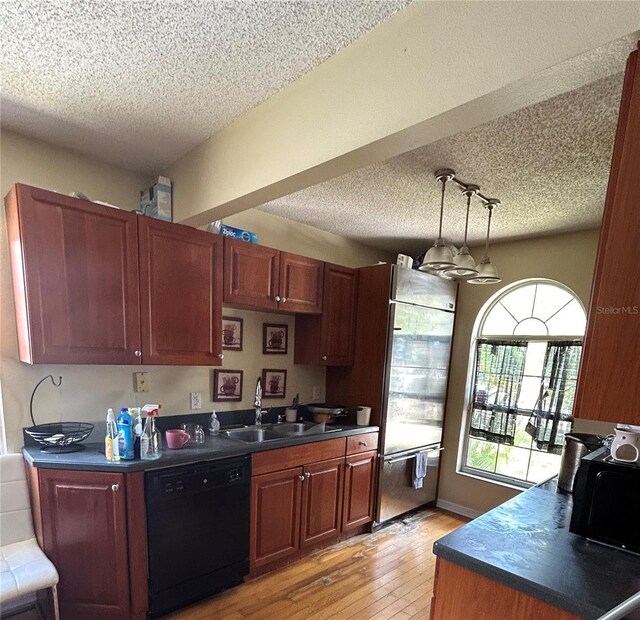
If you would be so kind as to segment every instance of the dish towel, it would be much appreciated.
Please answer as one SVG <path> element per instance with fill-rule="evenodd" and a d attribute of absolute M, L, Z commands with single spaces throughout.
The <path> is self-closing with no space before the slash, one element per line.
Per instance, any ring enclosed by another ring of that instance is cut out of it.
<path fill-rule="evenodd" d="M 425 475 L 426 477 L 428 462 L 428 452 L 426 451 L 417 453 L 416 452 L 415 458 L 413 478 L 413 486 L 415 489 L 419 489 L 423 487 L 423 482 Z"/>

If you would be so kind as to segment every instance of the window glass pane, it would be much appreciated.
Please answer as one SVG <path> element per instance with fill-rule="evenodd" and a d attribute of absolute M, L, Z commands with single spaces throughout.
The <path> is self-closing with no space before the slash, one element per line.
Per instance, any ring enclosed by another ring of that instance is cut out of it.
<path fill-rule="evenodd" d="M 501 304 L 497 304 L 488 314 L 482 328 L 482 335 L 486 336 L 497 335 L 512 335 L 517 323 L 513 318 L 504 308 Z"/>
<path fill-rule="evenodd" d="M 514 335 L 524 336 L 522 335 L 531 336 L 544 336 L 548 335 L 547 327 L 543 322 L 536 318 L 529 318 L 525 319 L 517 325 L 514 331 Z"/>
<path fill-rule="evenodd" d="M 495 471 L 498 444 L 472 438 L 469 438 L 467 460 L 467 466 L 482 470 L 493 472 Z"/>
<path fill-rule="evenodd" d="M 520 447 L 530 449 L 532 441 L 532 436 L 525 431 L 526 427 L 529 417 L 528 415 L 518 415 L 516 423 L 516 430 L 514 440 L 514 445 Z"/>
<path fill-rule="evenodd" d="M 547 321 L 547 325 L 550 335 L 569 336 L 583 336 L 586 328 L 586 316 L 580 304 L 577 300 L 573 299 L 570 303 Z"/>
<path fill-rule="evenodd" d="M 500 445 L 498 451 L 498 455 L 496 467 L 496 473 L 498 473 L 523 480 L 526 480 L 529 460 L 531 452 L 526 449 L 518 447 L 505 445 Z"/>
<path fill-rule="evenodd" d="M 534 308 L 533 315 L 543 321 L 547 320 L 563 306 L 567 304 L 573 297 L 568 291 L 557 286 L 546 284 L 538 284 L 537 289 Z"/>
<path fill-rule="evenodd" d="M 522 383 L 517 405 L 518 409 L 530 411 L 534 408 L 538 400 L 540 392 L 540 378 L 532 377 L 524 377 Z"/>
<path fill-rule="evenodd" d="M 532 316 L 534 304 L 534 298 L 537 285 L 533 284 L 520 287 L 513 291 L 508 293 L 505 297 L 501 299 L 501 302 L 510 313 L 519 321 Z"/>
<path fill-rule="evenodd" d="M 524 372 L 525 376 L 532 376 L 541 377 L 542 375 L 545 357 L 547 346 L 547 342 L 531 342 L 528 344 Z"/>
<path fill-rule="evenodd" d="M 559 472 L 560 462 L 561 457 L 558 455 L 535 451 L 531 454 L 531 460 L 527 480 L 534 483 L 537 483 L 547 479 L 555 475 Z"/>

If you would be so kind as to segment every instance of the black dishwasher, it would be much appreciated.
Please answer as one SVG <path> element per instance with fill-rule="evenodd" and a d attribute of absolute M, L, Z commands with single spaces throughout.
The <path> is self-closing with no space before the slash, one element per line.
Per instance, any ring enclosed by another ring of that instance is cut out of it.
<path fill-rule="evenodd" d="M 157 617 L 242 582 L 249 569 L 249 513 L 251 470 L 249 456 L 152 471 L 145 474 L 149 575 L 149 617 Z"/>

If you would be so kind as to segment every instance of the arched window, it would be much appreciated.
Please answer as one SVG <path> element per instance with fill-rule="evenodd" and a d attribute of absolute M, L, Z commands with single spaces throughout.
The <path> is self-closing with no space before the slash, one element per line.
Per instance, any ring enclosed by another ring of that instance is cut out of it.
<path fill-rule="evenodd" d="M 565 432 L 570 432 L 573 420 L 572 412 L 586 320 L 586 315 L 580 300 L 565 286 L 549 280 L 527 280 L 510 286 L 497 293 L 484 307 L 477 320 L 470 358 L 470 383 L 467 413 L 464 424 L 462 471 L 494 480 L 522 486 L 529 486 L 552 476 L 558 472 Z"/>

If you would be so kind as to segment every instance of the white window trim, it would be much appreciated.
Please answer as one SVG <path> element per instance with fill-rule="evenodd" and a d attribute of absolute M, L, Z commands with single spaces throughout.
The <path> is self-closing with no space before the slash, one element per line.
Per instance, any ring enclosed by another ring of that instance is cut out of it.
<path fill-rule="evenodd" d="M 527 278 L 507 285 L 498 290 L 487 300 L 478 313 L 475 320 L 470 341 L 469 360 L 466 379 L 464 404 L 456 463 L 456 473 L 465 476 L 513 489 L 524 490 L 535 486 L 539 483 L 523 481 L 496 473 L 478 469 L 466 466 L 464 462 L 468 447 L 470 416 L 470 408 L 472 404 L 478 338 L 487 336 L 480 336 L 487 316 L 492 309 L 498 304 L 501 299 L 516 289 L 533 284 L 549 284 L 564 289 L 577 300 L 586 316 L 586 310 L 581 299 L 571 288 L 556 280 L 545 278 Z M 509 336 L 498 335 L 492 336 L 501 340 L 513 340 L 542 341 L 567 340 L 573 338 L 577 341 L 583 341 L 583 337 L 577 336 L 518 336 Z"/>

